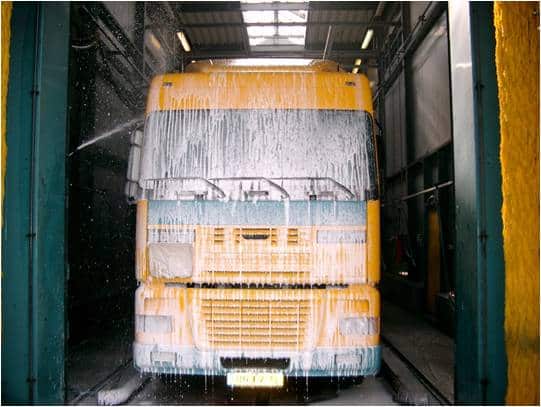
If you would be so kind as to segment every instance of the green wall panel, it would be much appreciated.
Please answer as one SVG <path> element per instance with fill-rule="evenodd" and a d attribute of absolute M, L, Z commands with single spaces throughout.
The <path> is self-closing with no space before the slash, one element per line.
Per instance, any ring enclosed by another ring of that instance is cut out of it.
<path fill-rule="evenodd" d="M 65 173 L 69 36 L 69 5 L 65 3 L 13 3 L 10 73 L 7 108 L 7 151 L 6 188 L 2 236 L 3 243 L 2 272 L 2 402 L 57 403 L 64 401 L 65 291 L 65 214 L 66 178 Z"/>
<path fill-rule="evenodd" d="M 11 21 L 10 72 L 8 88 L 6 134 L 8 148 L 5 185 L 5 195 L 3 205 L 2 258 L 2 402 L 29 402 L 30 398 L 28 381 L 30 364 L 29 297 L 29 265 L 30 261 L 28 235 L 30 228 L 30 206 L 29 195 L 31 166 L 32 134 L 32 92 L 34 70 L 36 6 L 14 4 Z"/>

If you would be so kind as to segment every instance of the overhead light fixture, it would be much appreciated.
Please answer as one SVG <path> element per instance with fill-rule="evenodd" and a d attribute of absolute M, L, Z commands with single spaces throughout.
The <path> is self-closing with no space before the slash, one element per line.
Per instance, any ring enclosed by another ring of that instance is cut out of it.
<path fill-rule="evenodd" d="M 191 47 L 187 38 L 184 32 L 182 31 L 177 32 L 177 34 L 180 41 L 185 52 L 191 52 Z"/>
<path fill-rule="evenodd" d="M 360 66 L 362 62 L 361 58 L 356 58 L 358 59 L 355 59 L 354 65 L 356 66 Z"/>
<path fill-rule="evenodd" d="M 161 50 L 162 48 L 161 44 L 152 32 L 148 32 L 148 37 L 150 41 L 150 42 L 157 50 Z"/>
<path fill-rule="evenodd" d="M 312 59 L 296 58 L 244 58 L 242 59 L 232 60 L 230 65 L 237 66 L 308 66 L 312 63 Z"/>
<path fill-rule="evenodd" d="M 384 2 L 379 2 L 379 3 L 374 14 L 374 17 L 381 17 L 381 15 L 382 15 L 386 5 Z"/>
<path fill-rule="evenodd" d="M 373 29 L 368 29 L 366 32 L 366 33 L 361 46 L 362 49 L 366 49 L 370 43 L 371 40 L 374 32 Z"/>
<path fill-rule="evenodd" d="M 355 66 L 352 71 L 352 73 L 357 74 L 359 71 L 359 67 L 357 66 Z"/>

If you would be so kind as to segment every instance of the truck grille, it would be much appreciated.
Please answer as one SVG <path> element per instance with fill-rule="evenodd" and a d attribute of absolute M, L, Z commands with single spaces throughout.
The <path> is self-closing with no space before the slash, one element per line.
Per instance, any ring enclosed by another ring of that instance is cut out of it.
<path fill-rule="evenodd" d="M 203 299 L 200 304 L 200 332 L 205 346 L 220 349 L 302 349 L 304 345 L 306 332 L 306 326 L 311 314 L 310 303 L 306 300 L 275 300 L 235 299 L 231 300 L 221 299 Z"/>

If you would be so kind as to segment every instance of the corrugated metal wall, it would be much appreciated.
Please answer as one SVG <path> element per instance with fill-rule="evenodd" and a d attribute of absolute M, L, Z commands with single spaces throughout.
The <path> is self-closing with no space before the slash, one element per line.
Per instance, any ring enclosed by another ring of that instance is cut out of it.
<path fill-rule="evenodd" d="M 387 32 L 387 40 L 378 76 L 391 82 L 383 83 L 383 92 L 376 102 L 381 120 L 384 124 L 384 147 L 385 201 L 383 213 L 383 246 L 385 264 L 382 287 L 383 293 L 400 300 L 404 306 L 416 310 L 424 310 L 424 287 L 428 272 L 427 265 L 427 200 L 431 193 L 403 200 L 407 196 L 453 179 L 452 137 L 447 17 L 445 5 L 427 2 L 410 2 L 395 8 L 396 16 L 386 16 L 394 21 L 401 21 L 401 31 Z M 440 209 L 442 216 L 443 246 L 442 265 L 445 275 L 440 278 L 442 282 L 441 291 L 452 290 L 453 222 L 452 187 L 438 192 Z M 400 296 L 400 292 L 410 293 Z"/>
<path fill-rule="evenodd" d="M 429 32 L 412 56 L 411 61 L 411 79 L 410 86 L 412 94 L 409 116 L 412 122 L 412 130 L 411 159 L 418 159 L 436 150 L 451 140 L 450 90 L 448 44 L 446 13 L 444 13 Z"/>

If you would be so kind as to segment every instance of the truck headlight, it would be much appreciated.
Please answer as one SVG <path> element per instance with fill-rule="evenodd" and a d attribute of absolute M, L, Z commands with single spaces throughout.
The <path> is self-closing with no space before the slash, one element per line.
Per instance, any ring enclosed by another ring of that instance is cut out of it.
<path fill-rule="evenodd" d="M 136 315 L 135 326 L 136 332 L 161 333 L 172 333 L 172 320 L 171 316 L 157 315 Z"/>
<path fill-rule="evenodd" d="M 167 243 L 151 243 L 149 246 L 149 260 L 150 272 L 154 277 L 169 278 L 181 278 L 190 277 L 192 273 L 193 246 L 191 244 Z"/>
<path fill-rule="evenodd" d="M 352 244 L 364 243 L 366 240 L 366 235 L 365 231 L 359 231 L 337 230 L 319 230 L 317 233 L 317 243 L 329 244 L 332 243 L 354 243 Z"/>
<path fill-rule="evenodd" d="M 339 321 L 339 328 L 340 334 L 345 336 L 354 335 L 373 335 L 378 333 L 378 318 L 370 317 L 354 317 L 352 318 L 344 318 Z"/>

